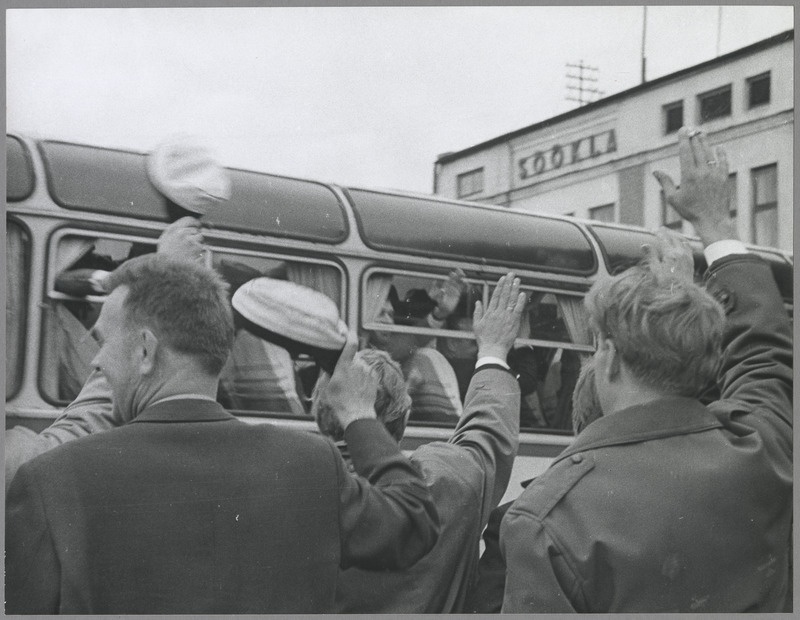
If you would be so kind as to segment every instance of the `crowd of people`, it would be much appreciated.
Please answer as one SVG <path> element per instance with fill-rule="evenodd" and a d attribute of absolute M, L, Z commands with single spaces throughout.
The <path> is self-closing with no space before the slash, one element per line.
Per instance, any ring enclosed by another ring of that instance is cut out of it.
<path fill-rule="evenodd" d="M 662 233 L 635 267 L 597 280 L 584 300 L 597 351 L 576 375 L 571 407 L 558 410 L 576 432 L 575 440 L 513 501 L 500 506 L 518 448 L 520 416 L 543 416 L 543 407 L 525 381 L 526 351 L 512 350 L 528 301 L 514 272 L 501 277 L 487 303 L 467 301 L 469 318 L 454 310 L 465 303 L 463 274 L 454 271 L 438 294 L 388 295 L 384 323 L 442 325 L 460 320 L 476 339 L 424 347 L 415 334 L 375 332 L 361 343 L 340 318 L 336 304 L 318 290 L 262 274 L 240 282 L 208 264 L 195 218 L 182 213 L 164 234 L 171 240 L 104 269 L 85 261 L 59 284 L 72 293 L 105 295 L 91 332 L 98 344 L 85 385 L 59 418 L 40 434 L 18 426 L 6 433 L 6 612 L 11 614 L 460 613 L 774 612 L 791 610 L 792 448 L 792 329 L 768 266 L 738 241 L 728 213 L 726 155 L 697 130 L 679 131 L 680 185 L 657 171 L 666 200 L 698 232 L 709 265 L 704 285 L 694 281 L 692 253 L 680 238 Z M 320 367 L 308 400 L 319 434 L 272 424 L 246 424 L 220 405 L 220 380 L 242 329 L 291 355 L 310 355 Z M 412 411 L 458 419 L 450 440 L 430 442 L 405 455 L 399 444 Z M 444 354 L 478 360 L 432 388 L 425 387 Z M 166 198 L 186 207 L 187 199 L 164 186 Z M 228 189 L 212 175 L 221 195 Z"/>

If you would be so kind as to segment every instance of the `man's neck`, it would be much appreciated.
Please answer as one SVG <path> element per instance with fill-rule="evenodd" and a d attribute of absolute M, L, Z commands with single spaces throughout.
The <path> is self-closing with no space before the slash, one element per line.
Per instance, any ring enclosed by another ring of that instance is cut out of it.
<path fill-rule="evenodd" d="M 623 365 L 613 384 L 607 386 L 612 392 L 612 397 L 603 404 L 603 415 L 609 415 L 632 407 L 645 405 L 672 395 L 667 392 L 655 388 L 640 381 Z"/>

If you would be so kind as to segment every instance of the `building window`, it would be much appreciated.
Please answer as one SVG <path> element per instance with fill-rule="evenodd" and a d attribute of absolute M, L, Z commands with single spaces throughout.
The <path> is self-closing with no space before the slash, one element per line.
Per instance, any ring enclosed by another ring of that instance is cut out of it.
<path fill-rule="evenodd" d="M 683 125 L 683 101 L 677 101 L 663 106 L 664 132 L 665 135 L 677 132 Z"/>
<path fill-rule="evenodd" d="M 660 198 L 662 214 L 662 225 L 667 228 L 678 231 L 682 231 L 682 217 L 667 203 L 663 189 L 660 193 Z"/>
<path fill-rule="evenodd" d="M 731 84 L 726 86 L 698 95 L 699 122 L 706 122 L 718 118 L 729 116 L 731 115 Z"/>
<path fill-rule="evenodd" d="M 749 109 L 770 103 L 771 87 L 770 73 L 768 72 L 747 79 L 748 105 Z"/>
<path fill-rule="evenodd" d="M 589 209 L 589 218 L 592 220 L 604 222 L 615 222 L 614 213 L 614 203 L 610 204 L 604 205 L 592 208 Z"/>
<path fill-rule="evenodd" d="M 777 247 L 778 237 L 777 181 L 777 163 L 751 170 L 753 193 L 753 219 L 754 243 L 758 245 Z"/>
<path fill-rule="evenodd" d="M 729 174 L 728 182 L 729 200 L 729 213 L 735 230 L 738 211 L 738 202 L 737 179 L 737 175 L 736 172 Z"/>
<path fill-rule="evenodd" d="M 484 168 L 478 168 L 457 176 L 457 194 L 458 198 L 462 198 L 468 196 L 479 193 L 483 191 L 483 180 Z"/>

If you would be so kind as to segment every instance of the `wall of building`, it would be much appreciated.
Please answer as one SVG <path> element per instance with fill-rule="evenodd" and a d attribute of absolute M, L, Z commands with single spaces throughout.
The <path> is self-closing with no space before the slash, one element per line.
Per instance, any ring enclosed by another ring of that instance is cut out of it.
<path fill-rule="evenodd" d="M 677 133 L 665 134 L 664 106 L 682 100 L 684 125 L 700 126 L 708 135 L 711 143 L 723 146 L 729 154 L 730 172 L 736 173 L 737 223 L 742 239 L 753 242 L 752 209 L 753 205 L 752 168 L 777 163 L 778 189 L 778 247 L 791 251 L 793 242 L 793 38 L 788 41 L 692 71 L 646 86 L 553 122 L 540 124 L 525 132 L 517 132 L 506 140 L 493 140 L 484 148 L 477 147 L 438 165 L 437 194 L 458 199 L 458 174 L 483 168 L 482 190 L 463 198 L 539 212 L 589 217 L 591 208 L 614 203 L 614 221 L 656 228 L 663 223 L 661 191 L 651 172 L 658 169 L 668 172 L 678 182 Z M 698 95 L 731 84 L 731 114 L 700 124 Z M 770 72 L 770 103 L 749 109 L 747 78 Z"/>

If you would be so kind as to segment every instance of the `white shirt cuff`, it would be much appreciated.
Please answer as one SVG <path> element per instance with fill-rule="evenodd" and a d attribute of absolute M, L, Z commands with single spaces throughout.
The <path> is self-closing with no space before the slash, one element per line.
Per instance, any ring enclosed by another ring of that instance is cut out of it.
<path fill-rule="evenodd" d="M 492 356 L 485 356 L 478 359 L 475 366 L 476 370 L 481 367 L 485 365 L 496 364 L 501 366 L 510 371 L 510 368 L 506 361 L 496 357 Z"/>
<path fill-rule="evenodd" d="M 742 241 L 732 239 L 728 239 L 715 242 L 711 244 L 704 249 L 704 254 L 709 267 L 716 261 L 726 256 L 734 254 L 745 254 L 750 252 Z"/>

